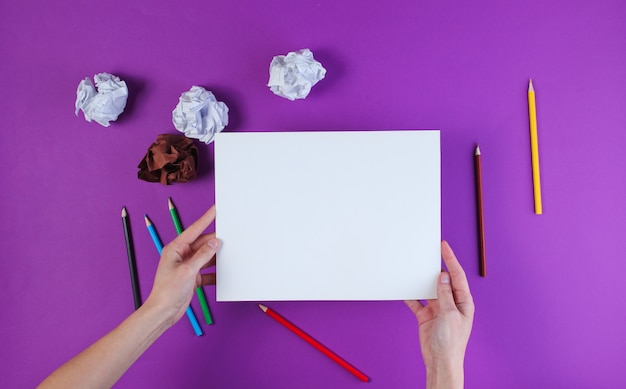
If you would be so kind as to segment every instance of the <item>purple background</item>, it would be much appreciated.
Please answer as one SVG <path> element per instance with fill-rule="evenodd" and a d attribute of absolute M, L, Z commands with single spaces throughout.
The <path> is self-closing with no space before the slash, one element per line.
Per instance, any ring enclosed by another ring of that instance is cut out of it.
<path fill-rule="evenodd" d="M 231 108 L 229 131 L 367 129 L 442 129 L 442 236 L 449 240 L 466 270 L 478 310 L 466 356 L 467 388 L 604 388 L 626 386 L 626 307 L 624 285 L 626 238 L 626 153 L 626 3 L 622 1 L 542 1 L 504 2 L 499 0 L 366 2 L 360 1 L 185 1 L 110 1 L 104 2 L 3 1 L 0 6 L 1 163 L 3 175 L 1 210 L 0 322 L 0 387 L 31 387 L 72 356 L 109 331 L 134 309 L 119 210 L 125 205 L 130 213 L 143 298 L 148 297 L 158 259 L 141 218 L 147 212 L 166 243 L 176 235 L 166 207 L 171 195 L 186 226 L 214 202 L 212 147 L 201 144 L 200 176 L 191 183 L 168 186 L 138 180 L 136 166 L 158 133 L 175 133 L 170 116 L 180 94 L 194 85 L 204 85 Z M 222 388 L 355 388 L 365 385 L 261 313 L 254 303 L 216 303 L 212 286 L 207 292 L 216 323 L 197 339 L 185 318 L 157 341 L 118 383 L 119 388 L 217 387 Z M 417 338 L 417 322 L 402 302 L 288 302 L 269 305 L 371 376 L 370 388 L 422 387 L 426 378 Z M 74 116 L 75 89 L 81 79 L 108 71 L 128 81 L 130 97 L 125 113 L 108 129 Z M 329 71 L 306 100 L 293 102 L 274 96 L 265 85 L 272 56 L 308 47 Z M 537 96 L 544 216 L 534 215 L 526 95 L 528 77 L 533 77 Z M 482 148 L 488 265 L 488 278 L 478 277 L 472 154 L 476 141 Z M 193 309 L 202 314 L 194 297 Z"/>

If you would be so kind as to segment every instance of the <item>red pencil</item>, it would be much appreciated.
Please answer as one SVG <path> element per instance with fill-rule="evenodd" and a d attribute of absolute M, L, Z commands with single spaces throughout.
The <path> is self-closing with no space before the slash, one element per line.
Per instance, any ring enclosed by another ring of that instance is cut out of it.
<path fill-rule="evenodd" d="M 280 315 L 266 306 L 259 304 L 260 309 L 274 319 L 283 325 L 310 344 L 325 355 L 364 382 L 368 382 L 369 378 L 364 374 L 323 345 Z"/>
<path fill-rule="evenodd" d="M 482 183 L 481 151 L 477 144 L 475 152 L 475 163 L 476 193 L 477 209 L 478 231 L 479 260 L 480 262 L 480 274 L 482 277 L 486 277 L 486 268 L 485 245 L 484 223 L 483 208 Z"/>

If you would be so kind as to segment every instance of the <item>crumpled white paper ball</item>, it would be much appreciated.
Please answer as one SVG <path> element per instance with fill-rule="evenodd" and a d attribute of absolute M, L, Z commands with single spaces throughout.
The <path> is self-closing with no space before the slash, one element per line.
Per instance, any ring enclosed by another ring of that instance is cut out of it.
<path fill-rule="evenodd" d="M 228 124 L 228 108 L 225 103 L 217 101 L 213 93 L 199 86 L 193 86 L 188 92 L 184 92 L 179 98 L 179 102 L 172 113 L 173 123 L 176 129 L 185 134 L 186 137 L 197 139 L 207 144 L 213 140 L 215 133 L 222 131 Z"/>
<path fill-rule="evenodd" d="M 79 83 L 75 105 L 75 114 L 78 115 L 79 109 L 83 111 L 85 119 L 89 122 L 93 120 L 105 127 L 109 126 L 111 121 L 115 121 L 125 108 L 128 96 L 128 89 L 126 83 L 118 77 L 108 73 L 99 73 L 94 76 L 95 88 L 90 78 L 86 78 Z"/>
<path fill-rule="evenodd" d="M 326 69 L 322 67 L 321 63 L 317 61 L 313 58 L 313 53 L 308 49 L 303 49 L 296 52 L 289 52 L 286 56 L 280 55 L 274 57 L 270 65 L 270 76 L 268 85 L 273 93 L 292 101 L 296 99 L 303 99 L 307 97 L 312 87 L 318 82 L 325 77 Z"/>

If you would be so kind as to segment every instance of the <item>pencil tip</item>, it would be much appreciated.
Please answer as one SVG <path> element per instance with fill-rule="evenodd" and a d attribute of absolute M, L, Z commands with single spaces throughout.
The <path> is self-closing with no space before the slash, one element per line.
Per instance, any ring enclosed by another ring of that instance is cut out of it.
<path fill-rule="evenodd" d="M 168 197 L 168 205 L 170 210 L 174 208 L 173 201 L 172 203 L 171 197 Z"/>
<path fill-rule="evenodd" d="M 475 155 L 481 155 L 481 152 L 478 144 L 477 143 L 475 151 Z"/>
<path fill-rule="evenodd" d="M 268 307 L 262 304 L 258 304 L 259 308 L 264 312 L 266 312 L 268 308 Z"/>
<path fill-rule="evenodd" d="M 150 220 L 147 215 L 148 214 L 144 214 L 144 218 L 146 225 L 147 226 L 153 225 L 152 224 Z"/>
<path fill-rule="evenodd" d="M 532 78 L 529 80 L 529 84 L 528 91 L 534 91 L 533 83 L 532 82 Z"/>
<path fill-rule="evenodd" d="M 127 212 L 125 206 L 123 206 L 122 209 L 121 216 L 123 217 L 127 217 Z"/>

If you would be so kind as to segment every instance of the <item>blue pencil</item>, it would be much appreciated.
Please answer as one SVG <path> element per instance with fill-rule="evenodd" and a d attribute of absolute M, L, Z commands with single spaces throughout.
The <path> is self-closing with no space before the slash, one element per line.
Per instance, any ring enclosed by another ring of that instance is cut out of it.
<path fill-rule="evenodd" d="M 148 215 L 144 215 L 145 222 L 148 230 L 160 256 L 162 252 L 163 245 L 153 225 L 147 216 Z M 187 306 L 186 313 L 188 318 L 195 332 L 196 336 L 201 336 L 203 333 L 201 329 L 198 321 L 191 307 L 192 306 Z"/>

